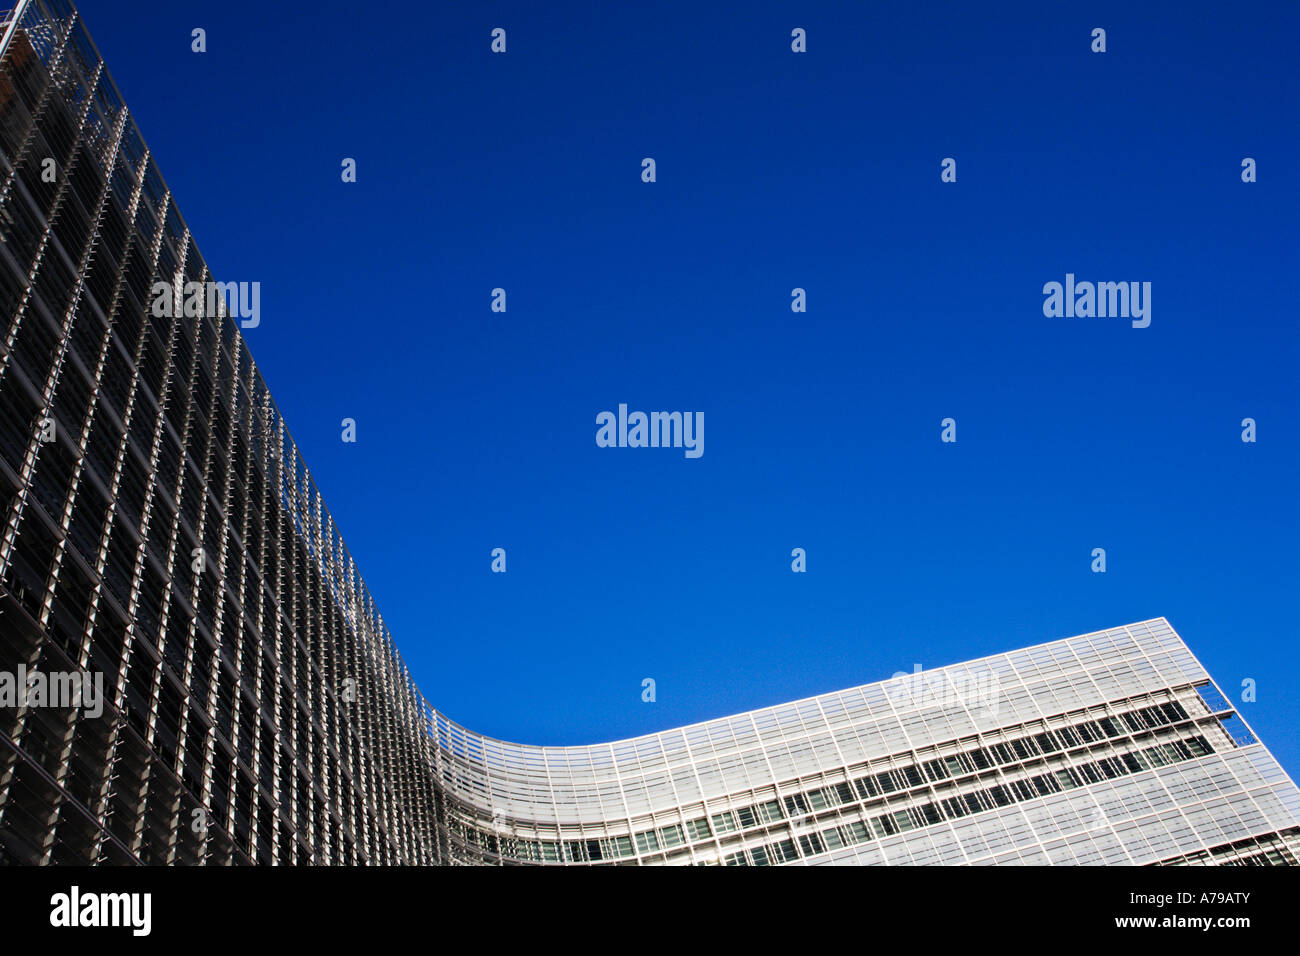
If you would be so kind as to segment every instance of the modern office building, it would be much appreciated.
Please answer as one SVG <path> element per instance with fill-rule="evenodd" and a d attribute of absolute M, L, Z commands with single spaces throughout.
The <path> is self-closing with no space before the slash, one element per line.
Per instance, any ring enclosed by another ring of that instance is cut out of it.
<path fill-rule="evenodd" d="M 522 746 L 481 737 L 440 715 L 418 692 L 224 303 L 188 295 L 190 284 L 214 281 L 76 11 L 64 0 L 26 0 L 0 20 L 0 701 L 0 863 L 966 864 L 1294 864 L 1300 849 L 1300 793 L 1163 618 L 615 743 L 577 747 Z M 31 674 L 103 676 L 102 712 L 77 701 L 13 696 Z M 172 290 L 168 308 L 156 309 L 158 283 Z"/>

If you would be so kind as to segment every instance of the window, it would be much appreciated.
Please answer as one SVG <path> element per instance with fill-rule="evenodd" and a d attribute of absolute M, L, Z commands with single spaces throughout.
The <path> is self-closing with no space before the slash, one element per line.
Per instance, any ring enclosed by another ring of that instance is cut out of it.
<path fill-rule="evenodd" d="M 686 829 L 687 835 L 690 840 L 706 839 L 712 836 L 708 821 L 704 818 L 701 818 L 686 822 Z"/>
<path fill-rule="evenodd" d="M 737 829 L 737 824 L 735 816 L 731 811 L 725 811 L 712 816 L 712 823 L 714 831 L 720 834 L 731 832 Z"/>
<path fill-rule="evenodd" d="M 821 837 L 817 834 L 807 834 L 799 837 L 799 844 L 804 856 L 811 856 L 825 851 L 826 846 Z"/>

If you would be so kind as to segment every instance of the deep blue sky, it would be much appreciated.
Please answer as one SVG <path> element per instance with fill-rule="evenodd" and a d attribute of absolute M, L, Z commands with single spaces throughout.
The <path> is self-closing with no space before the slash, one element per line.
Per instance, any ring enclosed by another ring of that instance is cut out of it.
<path fill-rule="evenodd" d="M 1231 697 L 1252 677 L 1259 697 L 1242 712 L 1293 774 L 1300 768 L 1297 638 L 1297 220 L 1297 4 L 1218 4 L 725 4 L 156 3 L 84 0 L 80 8 L 216 277 L 262 282 L 262 326 L 247 333 L 250 346 L 421 689 L 447 715 L 490 735 L 537 743 L 583 743 L 643 733 L 1154 616 L 1167 616 Z M 1043 317 L 1041 286 L 1065 276 L 1153 283 L 1153 323 Z M 705 451 L 596 448 L 595 415 L 623 401 L 634 408 L 705 412 Z M 489 53 L 489 32 L 507 28 L 508 54 Z M 957 419 L 958 444 L 941 445 L 939 421 Z M 939 161 L 957 158 L 958 183 L 941 184 Z M 359 443 L 340 442 L 341 418 L 358 420 Z M 789 52 L 793 27 L 808 30 L 808 54 Z M 359 182 L 340 182 L 341 158 L 357 158 Z M 492 548 L 507 548 L 508 573 L 489 572 Z M 808 573 L 791 573 L 791 548 L 808 549 Z M 793 287 L 808 289 L 809 312 L 791 314 Z M 208 53 L 189 52 L 194 26 L 207 29 Z M 495 286 L 507 288 L 509 312 L 488 310 Z M 1109 31 L 1105 55 L 1088 50 L 1095 26 Z M 658 183 L 640 182 L 644 156 L 658 160 Z M 1258 160 L 1258 183 L 1240 182 L 1244 156 Z M 1107 549 L 1108 573 L 1090 572 L 1092 548 Z M 1258 420 L 1258 444 L 1239 440 L 1245 416 Z M 658 702 L 641 702 L 641 678 L 657 680 Z"/>

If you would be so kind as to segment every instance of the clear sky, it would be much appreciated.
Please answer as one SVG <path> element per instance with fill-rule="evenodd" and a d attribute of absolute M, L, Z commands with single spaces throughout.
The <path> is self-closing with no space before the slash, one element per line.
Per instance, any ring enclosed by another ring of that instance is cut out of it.
<path fill-rule="evenodd" d="M 261 325 L 245 336 L 422 692 L 450 717 L 486 734 L 532 743 L 584 743 L 644 733 L 1150 617 L 1166 615 L 1231 698 L 1252 678 L 1258 699 L 1241 710 L 1293 775 L 1300 771 L 1297 596 L 1297 162 L 1296 3 L 927 3 L 303 3 L 82 0 L 80 8 L 217 279 L 262 282 Z M 596 446 L 596 414 L 618 408 L 704 412 L 705 452 Z M 1042 287 L 1073 272 L 1078 280 L 1151 282 L 1150 327 L 1119 318 L 1046 318 Z M 489 52 L 493 27 L 508 31 L 505 55 Z M 491 549 L 506 548 L 507 573 L 491 573 Z M 192 28 L 207 30 L 207 53 L 191 53 Z M 942 158 L 957 160 L 957 182 L 940 182 Z M 957 443 L 939 441 L 943 418 L 956 419 Z M 357 160 L 357 183 L 341 182 L 342 158 Z M 791 572 L 793 548 L 807 549 L 807 573 Z M 1258 182 L 1242 183 L 1242 158 L 1256 159 Z M 793 28 L 807 30 L 807 53 L 790 51 Z M 1094 27 L 1107 29 L 1105 54 L 1090 52 Z M 341 441 L 342 418 L 356 419 L 358 442 Z M 793 288 L 806 289 L 807 313 L 791 312 Z M 644 157 L 656 159 L 656 183 L 641 182 Z M 495 287 L 507 291 L 507 312 L 490 311 Z M 1093 548 L 1106 549 L 1106 573 L 1092 573 Z M 1245 417 L 1257 421 L 1257 442 L 1241 441 Z M 645 677 L 656 680 L 656 702 L 641 701 Z"/>

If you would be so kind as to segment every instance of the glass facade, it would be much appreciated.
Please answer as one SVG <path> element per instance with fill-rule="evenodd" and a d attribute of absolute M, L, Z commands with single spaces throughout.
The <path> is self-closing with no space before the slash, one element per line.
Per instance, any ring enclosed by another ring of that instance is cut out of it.
<path fill-rule="evenodd" d="M 0 557 L 0 672 L 102 674 L 104 711 L 19 703 L 0 705 L 0 863 L 946 864 L 1293 864 L 1300 849 L 1300 793 L 1163 618 L 637 738 L 587 747 L 527 747 L 480 736 L 439 714 L 418 691 L 230 315 L 221 307 L 154 315 L 154 285 L 214 282 L 75 8 L 62 0 L 27 0 L 0 20 Z"/>
<path fill-rule="evenodd" d="M 455 845 L 477 845 L 488 860 L 747 865 L 806 864 L 1032 864 L 1295 863 L 1300 847 L 1300 792 L 1232 709 L 1167 621 L 1157 619 L 648 736 L 593 747 L 537 748 L 482 738 L 437 715 L 436 726 L 444 786 L 451 768 L 460 805 L 449 824 Z"/>

